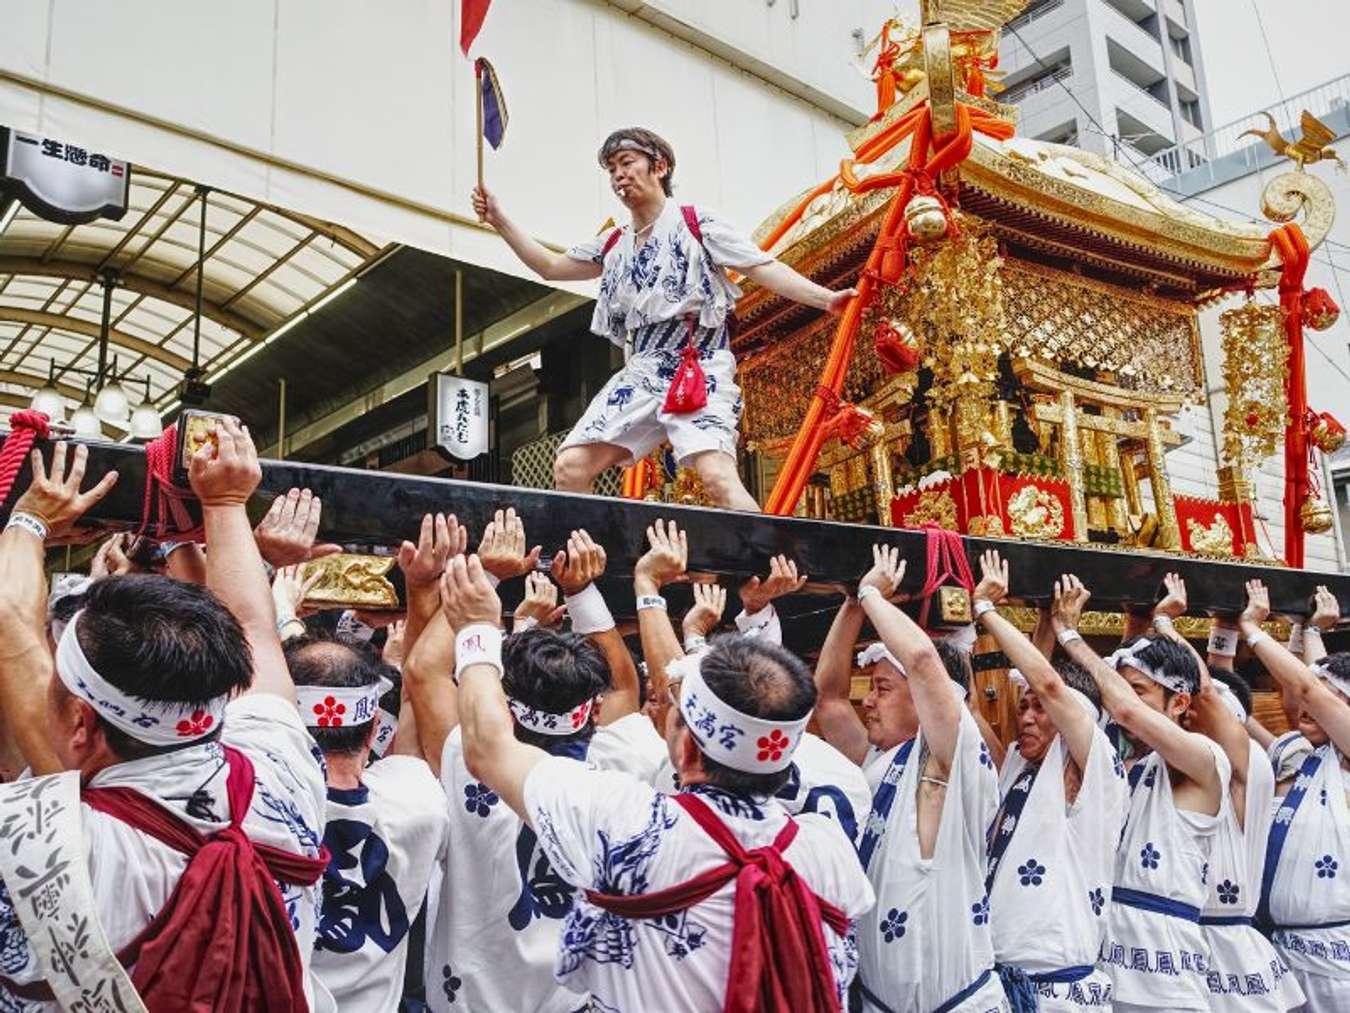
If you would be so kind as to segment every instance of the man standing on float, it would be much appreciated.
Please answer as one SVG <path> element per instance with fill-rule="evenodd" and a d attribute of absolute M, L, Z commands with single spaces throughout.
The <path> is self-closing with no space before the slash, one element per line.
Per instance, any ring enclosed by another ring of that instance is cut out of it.
<path fill-rule="evenodd" d="M 610 134 L 597 155 L 609 175 L 611 187 L 630 213 L 630 223 L 555 254 L 507 219 L 493 194 L 481 188 L 473 192 L 473 207 L 506 241 L 522 262 L 547 281 L 602 279 L 590 329 L 620 346 L 631 340 L 633 353 L 627 365 L 601 390 L 559 450 L 554 467 L 556 489 L 588 493 L 596 476 L 611 466 L 633 464 L 668 439 L 679 465 L 694 467 L 716 505 L 749 511 L 760 509 L 741 482 L 736 463 L 737 432 L 742 405 L 730 343 L 731 314 L 740 291 L 724 273 L 729 268 L 785 298 L 833 313 L 841 312 L 856 293 L 852 288 L 831 292 L 771 257 L 707 209 L 672 202 L 675 156 L 670 144 L 648 129 L 626 128 Z"/>

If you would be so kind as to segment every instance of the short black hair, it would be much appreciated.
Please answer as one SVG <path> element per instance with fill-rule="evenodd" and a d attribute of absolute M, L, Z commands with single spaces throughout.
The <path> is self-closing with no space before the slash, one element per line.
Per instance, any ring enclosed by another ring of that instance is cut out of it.
<path fill-rule="evenodd" d="M 1130 646 L 1137 658 L 1146 665 L 1169 676 L 1181 678 L 1185 683 L 1185 691 L 1193 697 L 1198 693 L 1200 685 L 1200 673 L 1195 659 L 1190 650 L 1165 637 L 1146 637 L 1137 638 Z M 1173 690 L 1165 689 L 1167 700 L 1174 694 Z"/>
<path fill-rule="evenodd" d="M 226 606 L 206 587 L 160 575 L 122 575 L 93 581 L 84 597 L 83 610 L 76 628 L 79 645 L 89 662 L 102 678 L 130 696 L 150 701 L 201 704 L 248 688 L 254 672 L 251 653 L 242 627 Z M 205 741 L 201 739 L 168 746 L 151 746 L 98 718 L 110 748 L 121 758 L 130 760 L 173 751 Z"/>
<path fill-rule="evenodd" d="M 971 668 L 968 653 L 962 650 L 946 639 L 934 640 L 934 646 L 943 665 L 952 681 L 961 686 L 963 690 L 969 690 L 971 678 Z"/>
<path fill-rule="evenodd" d="M 609 688 L 611 677 L 609 667 L 601 650 L 586 636 L 536 627 L 507 637 L 503 645 L 503 689 L 508 696 L 534 709 L 555 714 L 566 714 Z M 594 732 L 595 716 L 593 712 L 587 723 L 574 734 L 567 736 L 551 736 L 529 730 L 516 723 L 516 739 L 544 748 L 590 737 Z"/>
<path fill-rule="evenodd" d="M 1211 679 L 1226 686 L 1232 691 L 1247 714 L 1251 716 L 1253 707 L 1253 692 L 1247 680 L 1235 672 L 1228 669 L 1211 666 L 1207 666 Z"/>
<path fill-rule="evenodd" d="M 366 687 L 376 684 L 383 673 L 380 663 L 366 646 L 334 637 L 306 635 L 288 640 L 282 647 L 292 679 L 297 686 L 314 686 L 336 688 Z M 338 727 L 315 727 L 305 723 L 319 748 L 325 754 L 357 755 L 367 747 L 374 717 L 364 722 Z"/>
<path fill-rule="evenodd" d="M 1086 697 L 1097 707 L 1099 712 L 1103 709 L 1100 690 L 1095 680 L 1082 666 L 1070 660 L 1065 660 L 1054 665 L 1055 670 L 1067 686 L 1080 692 Z"/>
<path fill-rule="evenodd" d="M 700 663 L 700 673 L 709 690 L 726 705 L 750 716 L 777 721 L 797 721 L 810 713 L 816 702 L 816 689 L 811 672 L 797 656 L 779 645 L 762 639 L 733 634 L 716 638 Z M 765 797 L 775 795 L 791 777 L 791 766 L 775 773 L 749 773 L 733 769 L 701 753 L 702 764 L 708 783 L 731 792 Z"/>
<path fill-rule="evenodd" d="M 653 152 L 668 163 L 668 171 L 661 181 L 663 191 L 668 197 L 673 195 L 673 179 L 676 163 L 673 147 L 664 139 L 654 132 L 645 128 L 631 127 L 613 131 L 604 141 L 598 153 L 598 161 L 602 167 L 608 167 L 608 160 L 622 148 L 622 142 L 629 141 L 641 146 L 648 158 L 651 169 L 655 172 L 655 165 L 649 152 Z"/>
<path fill-rule="evenodd" d="M 1327 655 L 1322 660 L 1322 664 L 1334 675 L 1342 679 L 1350 680 L 1350 652 L 1341 651 Z"/>

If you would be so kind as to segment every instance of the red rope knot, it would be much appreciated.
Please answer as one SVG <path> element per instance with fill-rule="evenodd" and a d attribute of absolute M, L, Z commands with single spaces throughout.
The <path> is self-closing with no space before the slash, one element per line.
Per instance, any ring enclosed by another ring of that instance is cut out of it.
<path fill-rule="evenodd" d="M 201 525 L 195 522 L 187 509 L 187 504 L 195 501 L 194 493 L 173 484 L 172 477 L 178 450 L 177 423 L 164 429 L 163 434 L 145 444 L 146 466 L 146 479 L 141 522 L 137 535 L 148 533 L 161 540 L 171 535 L 184 539 L 199 540 L 202 534 Z"/>
<path fill-rule="evenodd" d="M 0 504 L 5 501 L 36 439 L 47 440 L 50 435 L 50 421 L 46 413 L 30 410 L 23 410 L 14 413 L 9 420 L 10 433 L 0 451 Z"/>
<path fill-rule="evenodd" d="M 838 407 L 822 426 L 822 441 L 837 437 L 842 442 L 856 449 L 862 436 L 873 422 L 874 417 L 871 413 L 848 402 L 840 402 Z"/>

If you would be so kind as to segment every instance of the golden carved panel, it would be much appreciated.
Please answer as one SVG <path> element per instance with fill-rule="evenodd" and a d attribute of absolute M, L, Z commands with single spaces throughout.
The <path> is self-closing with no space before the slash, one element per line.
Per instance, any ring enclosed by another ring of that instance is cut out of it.
<path fill-rule="evenodd" d="M 318 582 L 310 591 L 305 600 L 307 606 L 326 608 L 340 605 L 368 609 L 398 609 L 399 603 L 396 590 L 387 578 L 396 560 L 390 556 L 374 556 L 343 553 L 324 557 L 306 564 L 306 576 L 311 575 L 317 570 L 320 575 Z"/>
<path fill-rule="evenodd" d="M 1185 305 L 1009 259 L 1003 267 L 1003 293 L 1008 343 L 1015 357 L 1028 357 L 1063 367 L 1064 363 L 1115 374 L 1119 387 L 1141 393 L 1173 395 L 1185 399 L 1200 399 L 1203 394 L 1203 366 L 1200 354 L 1195 309 Z"/>

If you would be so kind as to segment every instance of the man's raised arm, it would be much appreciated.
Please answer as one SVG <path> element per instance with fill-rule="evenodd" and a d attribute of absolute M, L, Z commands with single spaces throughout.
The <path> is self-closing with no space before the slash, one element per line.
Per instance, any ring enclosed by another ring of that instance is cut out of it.
<path fill-rule="evenodd" d="M 638 560 L 634 575 L 634 587 L 641 645 L 649 677 L 649 698 L 659 731 L 664 727 L 664 716 L 669 706 L 667 668 L 669 663 L 685 655 L 669 617 L 665 601 L 659 593 L 665 585 L 674 582 L 687 581 L 688 546 L 686 533 L 678 529 L 675 523 L 658 519 L 648 530 L 649 550 Z"/>
<path fill-rule="evenodd" d="M 255 446 L 247 429 L 230 417 L 217 423 L 214 440 L 206 442 L 192 458 L 189 470 L 189 482 L 202 507 L 207 556 L 207 587 L 226 605 L 243 628 L 253 661 L 253 681 L 246 693 L 271 693 L 295 702 L 295 689 L 282 652 L 271 589 L 244 505 L 262 478 Z"/>
<path fill-rule="evenodd" d="M 483 188 L 474 188 L 472 202 L 478 216 L 497 232 L 522 262 L 542 278 L 553 281 L 586 280 L 597 278 L 602 274 L 602 265 L 596 262 L 581 260 L 550 250 L 521 229 L 505 215 L 495 195 Z"/>
<path fill-rule="evenodd" d="M 610 685 L 603 698 L 596 723 L 604 726 L 638 711 L 640 692 L 637 668 L 601 592 L 598 582 L 605 572 L 607 561 L 606 551 L 585 529 L 570 532 L 567 546 L 554 556 L 551 573 L 563 592 L 565 605 L 574 633 L 587 636 L 602 652 L 610 673 Z"/>
<path fill-rule="evenodd" d="M 994 639 L 1011 664 L 1021 672 L 1063 739 L 1073 760 L 1082 771 L 1086 769 L 1092 744 L 1095 722 L 1043 653 L 1009 621 L 997 612 L 996 606 L 1006 597 L 1009 584 L 1009 566 L 997 552 L 989 551 L 981 556 L 982 577 L 971 598 L 976 619 Z"/>
<path fill-rule="evenodd" d="M 48 591 L 44 565 L 45 540 L 66 535 L 77 519 L 106 495 L 118 478 L 112 471 L 87 492 L 80 492 L 88 457 L 85 445 L 77 445 L 67 474 L 67 444 L 58 441 L 53 450 L 51 471 L 47 470 L 40 451 L 31 452 L 32 482 L 15 505 L 0 541 L 0 710 L 4 717 L 4 727 L 33 773 L 39 775 L 61 771 L 62 766 L 47 738 L 46 693 L 55 668 L 46 640 Z"/>
<path fill-rule="evenodd" d="M 854 762 L 861 765 L 866 756 L 869 745 L 866 728 L 853 706 L 850 693 L 855 649 L 865 617 L 862 607 L 855 599 L 846 596 L 832 623 L 817 661 L 814 676 L 817 692 L 817 701 L 814 715 L 825 740 Z"/>

